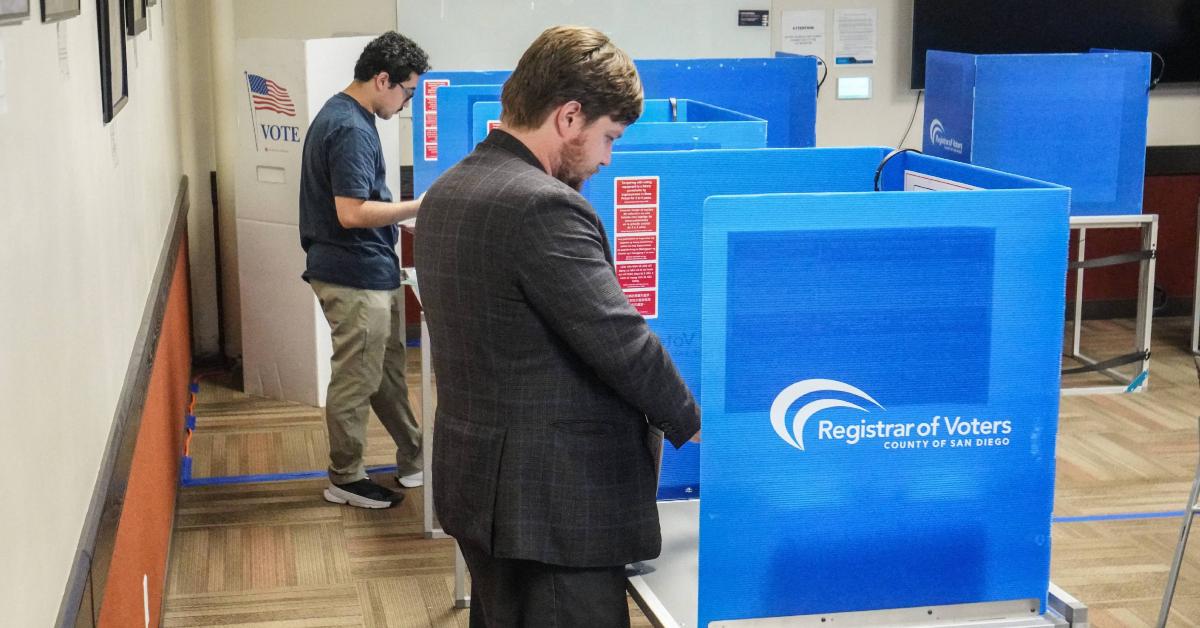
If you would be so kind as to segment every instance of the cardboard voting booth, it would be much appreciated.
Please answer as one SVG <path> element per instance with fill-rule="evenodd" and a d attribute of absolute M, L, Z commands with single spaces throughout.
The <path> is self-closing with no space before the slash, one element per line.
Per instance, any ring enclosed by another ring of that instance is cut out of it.
<path fill-rule="evenodd" d="M 815 145 L 816 61 L 811 58 L 744 58 L 740 59 L 636 60 L 646 99 L 686 98 L 766 120 L 768 129 L 767 147 L 805 147 Z M 414 122 L 414 191 L 418 195 L 426 190 L 439 175 L 468 153 L 473 146 L 469 141 L 473 132 L 472 108 L 475 102 L 498 101 L 502 83 L 507 79 L 510 71 L 462 72 L 444 72 L 432 71 L 419 78 L 415 117 L 423 121 L 420 125 Z M 453 113 L 441 109 L 440 90 L 447 86 L 473 86 L 479 88 L 475 99 Z M 493 98 L 485 98 L 490 85 Z"/>
<path fill-rule="evenodd" d="M 348 84 L 356 60 L 372 36 L 306 40 L 242 39 L 236 43 L 236 77 L 231 77 L 243 94 L 236 112 L 238 123 L 235 194 L 245 387 L 246 393 L 318 406 L 324 405 L 332 352 L 328 325 L 310 286 L 300 278 L 305 268 L 305 254 L 299 244 L 298 207 L 301 153 L 308 126 L 326 101 Z M 381 136 L 390 189 L 399 191 L 399 123 L 395 120 L 375 122 Z"/>
<path fill-rule="evenodd" d="M 1144 175 L 1151 54 L 1143 52 L 1097 51 L 1079 54 L 974 55 L 930 50 L 927 55 L 924 153 L 1057 183 L 1072 188 L 1072 216 L 1141 214 Z"/>
<path fill-rule="evenodd" d="M 660 99 L 649 99 L 644 102 L 643 114 L 635 123 L 627 127 L 623 135 L 614 143 L 613 150 L 617 152 L 711 149 L 724 148 L 761 148 L 766 146 L 768 126 L 766 121 L 756 117 L 692 100 Z M 499 128 L 501 108 L 499 101 L 475 102 L 472 118 L 472 146 L 483 140 L 492 129 Z M 446 92 L 455 88 L 445 88 L 441 91 L 443 100 L 448 100 Z"/>
<path fill-rule="evenodd" d="M 637 584 L 668 595 L 659 600 L 677 623 L 706 626 L 712 621 L 967 605 L 993 617 L 1006 603 L 1025 617 L 1045 611 L 1048 581 L 1068 220 L 1069 189 L 911 152 L 890 159 L 874 192 L 875 170 L 889 151 L 885 148 L 623 153 L 591 183 L 590 195 L 620 251 L 622 234 L 625 207 L 656 208 L 659 292 L 656 326 L 702 401 L 704 426 L 700 462 L 703 499 L 663 503 L 664 556 L 638 567 Z M 680 520 L 677 507 L 692 509 Z"/>

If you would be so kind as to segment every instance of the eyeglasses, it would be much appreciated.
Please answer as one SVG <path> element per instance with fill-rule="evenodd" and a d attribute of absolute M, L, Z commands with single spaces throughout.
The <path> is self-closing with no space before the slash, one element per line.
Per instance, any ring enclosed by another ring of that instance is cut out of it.
<path fill-rule="evenodd" d="M 416 87 L 409 87 L 399 83 L 395 84 L 404 91 L 405 95 L 405 100 L 411 100 L 415 93 Z"/>

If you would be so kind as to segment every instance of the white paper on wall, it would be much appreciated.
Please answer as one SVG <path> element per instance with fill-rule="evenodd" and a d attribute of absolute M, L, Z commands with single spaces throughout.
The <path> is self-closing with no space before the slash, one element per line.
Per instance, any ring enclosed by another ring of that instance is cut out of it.
<path fill-rule="evenodd" d="M 906 170 L 904 174 L 904 191 L 908 192 L 937 191 L 954 191 L 979 190 L 979 187 L 922 173 Z"/>
<path fill-rule="evenodd" d="M 826 52 L 826 11 L 822 9 L 806 10 L 784 11 L 781 23 L 781 51 L 792 54 L 817 56 L 825 60 Z"/>
<path fill-rule="evenodd" d="M 834 50 L 835 64 L 871 65 L 875 63 L 877 50 L 877 8 L 864 8 L 862 9 L 839 9 L 834 11 Z"/>

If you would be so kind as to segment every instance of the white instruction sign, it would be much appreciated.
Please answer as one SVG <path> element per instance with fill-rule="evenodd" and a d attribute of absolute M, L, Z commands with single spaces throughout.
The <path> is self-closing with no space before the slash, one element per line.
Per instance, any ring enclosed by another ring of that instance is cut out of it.
<path fill-rule="evenodd" d="M 789 54 L 816 56 L 824 59 L 826 55 L 826 10 L 802 10 L 784 11 L 781 24 L 781 51 Z"/>
<path fill-rule="evenodd" d="M 955 191 L 976 190 L 983 189 L 978 187 L 946 179 L 912 171 L 907 169 L 904 174 L 904 191 L 908 192 L 915 191 Z"/>
<path fill-rule="evenodd" d="M 834 57 L 836 65 L 869 65 L 875 63 L 877 49 L 877 8 L 865 8 L 863 9 L 839 9 L 834 12 Z"/>

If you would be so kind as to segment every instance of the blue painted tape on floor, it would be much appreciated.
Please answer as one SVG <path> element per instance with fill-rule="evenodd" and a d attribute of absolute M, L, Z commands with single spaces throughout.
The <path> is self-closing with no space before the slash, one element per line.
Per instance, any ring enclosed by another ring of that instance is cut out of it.
<path fill-rule="evenodd" d="M 1126 392 L 1135 392 L 1146 380 L 1148 376 L 1148 370 L 1143 370 L 1135 377 L 1127 387 Z"/>
<path fill-rule="evenodd" d="M 1184 515 L 1185 511 L 1167 511 L 1161 512 L 1126 513 L 1099 515 L 1066 517 L 1053 517 L 1052 523 L 1073 523 L 1103 521 L 1148 519 L 1180 517 Z"/>
<path fill-rule="evenodd" d="M 274 474 L 258 474 L 235 476 L 188 478 L 182 482 L 182 486 L 231 485 L 236 484 L 261 483 L 325 478 L 328 472 L 324 470 Z M 371 467 L 367 469 L 368 474 L 394 474 L 397 469 L 395 465 L 389 466 Z"/>

